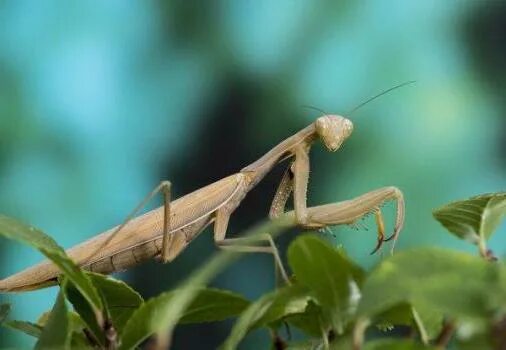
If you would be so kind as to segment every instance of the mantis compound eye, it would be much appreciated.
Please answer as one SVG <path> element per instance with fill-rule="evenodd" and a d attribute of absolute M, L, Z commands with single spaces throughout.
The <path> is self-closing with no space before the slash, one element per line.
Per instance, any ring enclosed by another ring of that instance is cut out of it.
<path fill-rule="evenodd" d="M 346 136 L 347 137 L 349 137 L 353 131 L 353 124 L 349 119 L 343 118 L 343 129 Z"/>

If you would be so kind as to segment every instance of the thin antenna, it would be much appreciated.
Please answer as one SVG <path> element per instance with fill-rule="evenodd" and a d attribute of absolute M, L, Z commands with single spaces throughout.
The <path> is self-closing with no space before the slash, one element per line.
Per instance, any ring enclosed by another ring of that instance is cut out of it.
<path fill-rule="evenodd" d="M 302 105 L 301 107 L 309 109 L 312 109 L 320 112 L 324 114 L 325 115 L 329 114 L 328 113 L 321 109 L 313 106 L 307 105 Z"/>
<path fill-rule="evenodd" d="M 379 97 L 384 95 L 394 90 L 416 82 L 415 80 L 411 80 L 411 81 L 404 82 L 400 84 L 383 91 L 376 95 L 361 103 L 357 106 L 352 109 L 348 114 L 348 116 L 349 116 L 360 108 Z"/>

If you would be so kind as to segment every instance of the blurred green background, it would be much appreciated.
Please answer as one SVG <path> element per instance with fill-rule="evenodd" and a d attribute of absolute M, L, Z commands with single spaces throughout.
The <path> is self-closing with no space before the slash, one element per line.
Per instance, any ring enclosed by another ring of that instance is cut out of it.
<path fill-rule="evenodd" d="M 473 247 L 447 234 L 431 217 L 431 209 L 452 200 L 506 188 L 506 83 L 505 6 L 488 2 L 400 1 L 394 2 L 285 1 L 158 2 L 154 1 L 0 1 L 0 212 L 31 223 L 52 236 L 66 248 L 118 223 L 161 179 L 170 179 L 177 197 L 239 170 L 280 141 L 313 121 L 319 113 L 300 107 L 307 104 L 341 115 L 368 97 L 401 82 L 414 79 L 417 83 L 387 95 L 353 113 L 355 132 L 338 153 L 327 153 L 319 143 L 312 148 L 309 203 L 313 205 L 343 200 L 382 186 L 395 185 L 404 190 L 407 208 L 407 222 L 397 245 L 398 249 L 423 245 L 436 245 L 473 251 Z M 205 261 L 215 249 L 209 229 L 171 265 L 148 263 L 120 276 L 148 298 L 170 288 Z M 254 299 L 274 285 L 271 257 L 248 256 L 222 274 L 213 285 L 230 288 Z M 229 231 L 233 236 L 265 217 L 283 169 L 282 165 L 252 192 L 233 216 Z M 231 321 L 207 325 L 180 327 L 175 335 L 176 349 L 213 349 L 226 337 Z M 35 321 L 40 314 L 52 307 L 56 288 L 17 295 L 0 295 L 0 301 L 13 303 L 11 318 Z M 336 244 L 342 243 L 350 254 L 368 268 L 383 257 L 368 255 L 374 244 L 374 224 L 367 220 L 368 231 L 336 227 Z M 0 239 L 0 276 L 6 276 L 42 259 L 40 255 L 23 246 Z M 28 337 L 0 328 L 0 346 L 28 347 L 33 342 Z M 248 336 L 243 349 L 267 348 L 268 336 L 259 331 Z M 506 255 L 504 225 L 490 244 L 497 256 Z M 293 234 L 283 238 L 279 244 L 284 248 Z M 393 205 L 388 205 L 385 215 L 392 217 Z"/>

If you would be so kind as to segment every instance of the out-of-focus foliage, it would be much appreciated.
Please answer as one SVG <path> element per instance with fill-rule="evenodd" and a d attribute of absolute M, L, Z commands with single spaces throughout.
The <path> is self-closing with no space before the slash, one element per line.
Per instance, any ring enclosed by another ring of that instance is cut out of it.
<path fill-rule="evenodd" d="M 302 235 L 289 245 L 288 261 L 294 276 L 285 287 L 270 292 L 251 302 L 234 292 L 204 287 L 217 273 L 236 260 L 238 254 L 227 251 L 219 253 L 190 276 L 180 287 L 144 301 L 135 291 L 124 283 L 101 275 L 79 272 L 87 277 L 103 301 L 103 322 L 89 324 L 91 304 L 78 300 L 86 300 L 85 291 L 68 286 L 67 278 L 75 272 L 62 269 L 61 288 L 52 311 L 42 316 L 36 326 L 26 322 L 7 322 L 8 327 L 20 330 L 37 338 L 36 349 L 79 347 L 132 350 L 149 342 L 156 347 L 171 347 L 174 328 L 178 323 L 204 323 L 238 317 L 222 346 L 224 350 L 235 350 L 252 330 L 259 328 L 269 329 L 272 346 L 284 349 L 391 349 L 408 350 L 448 348 L 451 338 L 459 344 L 459 348 L 502 349 L 506 327 L 506 265 L 501 261 L 492 261 L 465 253 L 439 248 L 421 248 L 405 250 L 387 258 L 367 274 L 347 257 L 341 248 L 336 249 L 315 235 Z M 246 236 L 253 240 L 267 230 L 275 236 L 289 226 L 287 216 L 282 217 L 259 227 Z M 285 323 L 299 330 L 306 338 L 302 341 L 286 341 L 280 334 Z M 24 237 L 23 224 L 9 220 L 14 225 L 9 238 Z M 473 211 L 460 211 L 461 219 L 464 223 L 476 215 Z M 396 332 L 397 327 L 409 328 L 409 340 Z M 484 215 L 482 225 L 490 227 L 486 220 L 497 221 L 493 215 Z M 65 296 L 73 304 L 75 313 L 67 311 Z M 37 231 L 38 241 L 50 239 L 44 233 Z M 53 262 L 60 261 L 61 255 L 49 255 Z M 379 332 L 368 334 L 373 325 Z M 8 307 L 2 306 L 3 314 L 7 313 Z M 487 195 L 497 198 L 500 194 Z"/>

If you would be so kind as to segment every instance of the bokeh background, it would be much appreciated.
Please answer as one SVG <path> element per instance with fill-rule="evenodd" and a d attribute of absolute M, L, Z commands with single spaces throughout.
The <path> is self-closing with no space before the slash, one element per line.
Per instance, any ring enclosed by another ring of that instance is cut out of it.
<path fill-rule="evenodd" d="M 31 223 L 52 236 L 66 248 L 118 223 L 161 179 L 171 179 L 177 197 L 241 169 L 286 137 L 312 122 L 319 113 L 300 107 L 307 104 L 341 115 L 369 97 L 400 82 L 414 79 L 418 82 L 383 97 L 354 112 L 355 132 L 338 153 L 327 153 L 319 143 L 313 147 L 309 203 L 313 205 L 342 200 L 381 186 L 396 185 L 405 192 L 408 219 L 397 249 L 423 245 L 435 245 L 473 251 L 473 247 L 447 234 L 431 217 L 431 210 L 451 200 L 506 188 L 506 85 L 505 6 L 493 2 L 393 1 L 380 2 L 290 1 L 220 1 L 216 2 L 158 1 L 0 1 L 0 212 Z M 147 298 L 174 286 L 215 251 L 209 229 L 171 265 L 148 263 L 121 275 Z M 237 291 L 252 299 L 273 287 L 272 258 L 248 255 L 220 276 L 212 285 Z M 282 173 L 282 165 L 249 195 L 233 217 L 229 231 L 233 235 L 266 217 L 271 198 Z M 207 325 L 180 327 L 176 334 L 176 349 L 212 349 L 219 345 L 229 331 L 230 321 Z M 336 241 L 366 268 L 381 260 L 382 255 L 368 256 L 374 244 L 374 224 L 366 221 L 369 231 L 335 227 Z M 11 318 L 35 321 L 40 314 L 52 307 L 56 288 L 19 295 L 0 295 L 0 301 L 14 304 Z M 38 253 L 20 245 L 0 239 L 0 276 L 6 276 L 42 259 Z M 0 328 L 0 346 L 28 347 L 34 342 L 28 337 Z M 248 336 L 243 349 L 268 348 L 268 334 L 259 331 Z M 490 245 L 498 256 L 506 255 L 504 225 Z M 294 234 L 282 238 L 282 250 Z M 385 210 L 390 217 L 393 212 L 392 204 Z"/>

